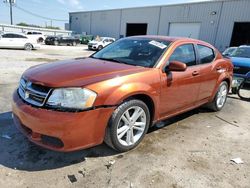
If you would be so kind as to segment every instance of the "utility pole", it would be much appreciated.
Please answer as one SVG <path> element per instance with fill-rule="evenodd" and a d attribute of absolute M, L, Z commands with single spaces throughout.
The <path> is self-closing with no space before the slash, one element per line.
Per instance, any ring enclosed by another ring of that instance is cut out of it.
<path fill-rule="evenodd" d="M 10 11 L 10 22 L 12 26 L 13 24 L 13 18 L 12 9 L 13 3 L 14 5 L 16 0 L 4 0 L 4 3 L 9 3 Z"/>
<path fill-rule="evenodd" d="M 13 21 L 12 8 L 12 0 L 9 0 L 10 8 L 10 17 L 11 25 L 13 25 Z"/>

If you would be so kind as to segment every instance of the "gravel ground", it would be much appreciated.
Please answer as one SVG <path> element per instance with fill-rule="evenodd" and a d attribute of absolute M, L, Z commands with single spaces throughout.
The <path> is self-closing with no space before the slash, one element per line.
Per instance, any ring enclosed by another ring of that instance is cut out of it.
<path fill-rule="evenodd" d="M 117 153 L 103 144 L 99 146 L 85 150 L 69 153 L 62 153 L 50 151 L 39 147 L 29 142 L 22 134 L 17 131 L 12 122 L 10 102 L 12 93 L 17 86 L 19 78 L 24 70 L 31 66 L 58 60 L 87 56 L 93 52 L 86 50 L 86 46 L 68 47 L 42 46 L 39 50 L 28 52 L 21 50 L 0 50 L 0 170 L 0 187 L 98 187 L 193 187 L 242 187 L 246 188 L 250 186 L 250 118 L 249 114 L 250 108 L 249 102 L 240 101 L 235 95 L 230 95 L 226 105 L 221 112 L 216 113 L 200 108 L 168 120 L 151 129 L 139 147 L 127 153 Z M 239 157 L 245 162 L 242 164 L 236 164 L 229 160 Z"/>

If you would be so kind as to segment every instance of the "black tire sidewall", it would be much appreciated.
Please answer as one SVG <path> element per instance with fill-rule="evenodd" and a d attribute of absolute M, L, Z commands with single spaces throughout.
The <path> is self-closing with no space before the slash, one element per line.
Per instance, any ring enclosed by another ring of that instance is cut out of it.
<path fill-rule="evenodd" d="M 139 100 L 129 100 L 131 101 L 127 101 L 122 104 L 116 109 L 111 118 L 111 120 L 109 124 L 109 134 L 111 142 L 112 142 L 113 148 L 119 151 L 124 152 L 132 149 L 136 147 L 141 141 L 144 137 L 148 130 L 150 122 L 150 113 L 148 108 L 146 104 L 143 102 Z M 130 146 L 125 146 L 119 143 L 117 136 L 117 129 L 120 118 L 126 110 L 132 107 L 133 106 L 138 106 L 142 108 L 145 111 L 146 115 L 146 126 L 144 131 L 141 137 L 137 142 Z"/>
<path fill-rule="evenodd" d="M 243 87 L 245 83 L 245 81 L 241 83 L 237 91 L 237 94 L 240 98 L 241 99 L 245 101 L 250 101 L 250 95 L 249 98 L 248 98 L 241 96 L 240 91 Z"/>
<path fill-rule="evenodd" d="M 104 48 L 102 47 L 104 46 L 99 45 L 101 46 L 98 46 L 98 51 Z"/>

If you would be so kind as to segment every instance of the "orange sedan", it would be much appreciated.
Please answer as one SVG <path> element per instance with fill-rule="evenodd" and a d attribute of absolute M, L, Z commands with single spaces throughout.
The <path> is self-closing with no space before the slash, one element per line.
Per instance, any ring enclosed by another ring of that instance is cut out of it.
<path fill-rule="evenodd" d="M 183 38 L 173 38 L 162 36 L 136 36 L 119 40 L 99 51 L 87 58 L 64 61 L 36 66 L 25 71 L 20 81 L 19 88 L 14 92 L 12 104 L 14 121 L 20 131 L 26 135 L 30 141 L 47 148 L 59 151 L 72 151 L 91 147 L 105 142 L 114 149 L 123 152 L 134 148 L 140 143 L 150 127 L 158 121 L 168 118 L 206 104 L 216 111 L 221 110 L 226 102 L 227 94 L 231 85 L 233 70 L 233 66 L 229 59 L 225 59 L 212 45 L 198 40 Z"/>

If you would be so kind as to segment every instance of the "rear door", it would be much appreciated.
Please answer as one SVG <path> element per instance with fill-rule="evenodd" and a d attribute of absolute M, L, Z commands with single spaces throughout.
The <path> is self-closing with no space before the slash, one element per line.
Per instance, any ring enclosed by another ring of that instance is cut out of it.
<path fill-rule="evenodd" d="M 186 71 L 180 72 L 175 71 L 171 71 L 166 73 L 162 73 L 161 79 L 162 79 L 161 85 L 160 108 L 161 117 L 164 117 L 174 113 L 188 108 L 196 103 L 199 92 L 200 82 L 199 67 L 197 64 L 197 57 L 196 57 L 194 45 L 190 43 L 186 43 L 188 44 L 183 44 L 177 47 L 169 58 L 169 62 L 174 61 L 179 61 L 185 63 L 187 67 Z"/>
<path fill-rule="evenodd" d="M 220 67 L 217 67 L 217 66 L 214 61 L 215 61 L 215 55 L 216 57 L 215 51 L 211 48 L 207 46 L 203 45 L 197 44 L 197 51 L 199 62 L 200 72 L 200 76 L 201 82 L 199 94 L 198 99 L 198 101 L 205 100 L 205 99 L 210 97 L 211 96 L 216 85 L 216 83 L 220 75 Z"/>
<path fill-rule="evenodd" d="M 25 47 L 24 46 L 27 42 L 28 38 L 22 35 L 17 34 L 13 34 L 12 37 L 12 41 L 11 43 L 12 47 L 21 48 Z"/>

